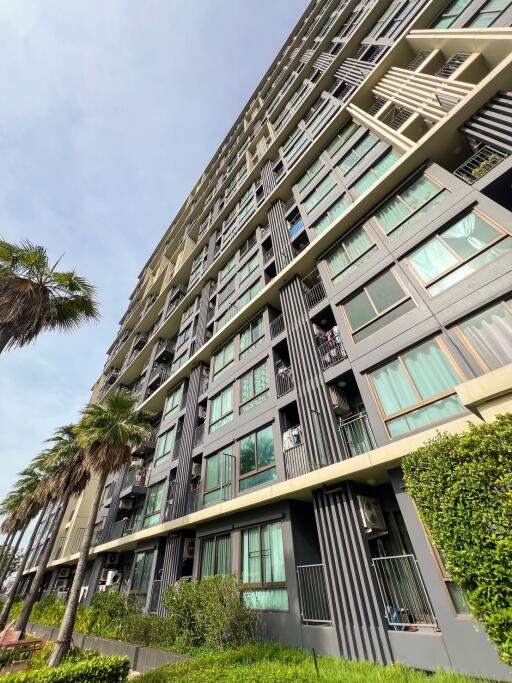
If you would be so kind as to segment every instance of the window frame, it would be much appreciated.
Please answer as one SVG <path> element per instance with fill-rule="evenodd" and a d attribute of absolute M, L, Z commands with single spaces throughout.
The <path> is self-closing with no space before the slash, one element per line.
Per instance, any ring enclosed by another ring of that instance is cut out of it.
<path fill-rule="evenodd" d="M 260 582 L 242 583 L 242 590 L 263 589 L 288 588 L 287 580 L 277 582 L 264 580 L 264 562 L 263 543 L 262 541 L 264 528 L 276 523 L 281 524 L 281 536 L 283 547 L 283 559 L 285 578 L 286 576 L 286 558 L 282 524 L 281 520 L 277 520 L 273 522 L 261 523 L 242 528 L 241 551 L 241 565 L 243 569 L 243 548 L 244 550 L 243 534 L 257 528 L 259 531 L 258 535 L 259 541 L 259 546 L 258 550 L 260 563 L 260 569 L 259 574 L 261 578 Z M 270 551 L 268 557 L 272 557 Z M 243 581 L 243 575 L 241 571 L 241 576 Z"/>
<path fill-rule="evenodd" d="M 210 408 L 208 431 L 209 434 L 214 433 L 231 422 L 234 418 L 234 383 L 229 385 L 222 390 L 210 399 L 211 403 Z M 225 413 L 221 413 L 219 417 L 212 423 L 212 415 L 214 402 L 220 398 L 221 404 L 221 411 L 222 409 L 223 395 L 230 391 L 231 393 L 231 410 Z M 213 427 L 223 420 L 231 414 L 231 418 L 222 424 L 219 425 L 212 430 Z"/>
<path fill-rule="evenodd" d="M 155 450 L 153 462 L 153 466 L 156 466 L 170 457 L 171 461 L 176 440 L 177 425 L 173 425 L 173 426 L 166 430 L 158 436 L 156 445 Z M 169 435 L 172 435 L 172 439 L 170 447 L 168 451 L 163 450 L 162 454 L 158 455 L 159 448 L 159 444 L 162 440 L 164 443 L 164 449 L 167 444 L 167 440 Z"/>
<path fill-rule="evenodd" d="M 151 485 L 148 489 L 143 514 L 142 513 L 141 530 L 153 526 L 159 522 L 162 515 L 163 505 L 165 497 L 165 487 L 166 481 L 165 479 Z M 160 507 L 159 509 L 155 507 L 151 512 L 148 512 L 150 501 L 154 504 L 158 499 L 160 493 L 161 491 Z M 158 519 L 154 522 L 148 524 L 147 522 L 150 518 L 158 516 Z M 150 495 L 153 490 L 155 491 L 154 501 L 151 501 Z"/>
<path fill-rule="evenodd" d="M 238 334 L 238 355 L 240 361 L 245 355 L 261 344 L 265 338 L 265 325 L 263 313 L 260 313 L 249 322 Z M 242 336 L 247 330 L 250 330 L 251 343 L 246 348 L 242 349 Z M 253 336 L 253 329 L 258 329 L 260 326 L 259 320 L 261 320 L 261 324 L 262 334 L 254 340 Z"/>
<path fill-rule="evenodd" d="M 227 533 L 221 533 L 201 538 L 201 547 L 199 567 L 199 571 L 200 579 L 212 576 L 228 576 L 233 572 L 229 571 L 227 574 L 219 573 L 218 568 L 218 543 L 219 539 L 229 538 L 229 564 L 231 570 L 232 568 L 232 543 L 231 532 Z M 207 574 L 203 574 L 203 567 L 204 547 L 206 541 L 213 541 L 212 566 L 212 572 Z"/>
<path fill-rule="evenodd" d="M 261 484 L 255 484 L 254 487 L 250 487 L 243 489 L 240 486 L 240 482 L 253 476 L 261 472 L 265 472 L 273 468 L 276 472 L 276 479 L 277 477 L 277 469 L 275 443 L 273 424 L 271 423 L 263 426 L 242 436 L 238 441 L 238 487 L 239 493 L 244 493 L 252 488 L 265 485 L 268 485 L 268 481 Z M 258 445 L 258 433 L 270 428 L 272 435 L 273 457 L 273 462 L 259 468 Z M 241 472 L 241 445 L 243 440 L 252 436 L 254 436 L 255 440 L 255 468 L 243 474 Z"/>
<path fill-rule="evenodd" d="M 206 506 L 231 499 L 233 496 L 233 487 L 234 469 L 233 464 L 235 461 L 235 457 L 233 453 L 235 444 L 231 443 L 230 444 L 210 454 L 205 457 L 204 483 L 202 493 L 203 505 Z M 224 461 L 222 458 L 230 458 L 230 463 L 231 479 L 227 482 L 222 481 L 222 477 L 218 475 L 219 484 L 207 489 L 208 471 L 208 463 L 215 455 L 219 458 L 217 466 L 218 474 L 221 473 Z M 220 500 L 210 501 L 205 500 L 206 495 L 220 490 L 221 494 Z M 229 494 L 228 498 L 223 498 L 222 493 L 223 489 L 228 490 Z"/>
<path fill-rule="evenodd" d="M 164 408 L 164 419 L 168 418 L 170 414 L 180 409 L 183 399 L 184 382 L 182 382 L 166 396 Z M 179 396 L 179 400 L 177 404 L 173 405 L 169 410 L 168 408 L 169 400 L 175 396 Z"/>
<path fill-rule="evenodd" d="M 349 269 L 352 269 L 355 264 L 368 254 L 372 252 L 378 253 L 379 247 L 370 231 L 367 228 L 365 224 L 358 225 L 334 245 L 323 258 L 323 260 L 329 276 L 333 285 L 337 284 L 340 278 L 343 277 L 343 273 Z M 345 241 L 355 234 L 359 230 L 363 231 L 372 244 L 361 254 L 355 260 L 351 260 L 349 264 L 338 273 L 333 275 L 329 266 L 327 259 L 341 247 L 343 247 L 344 253 L 350 260 L 351 257 L 345 245 Z M 361 264 L 355 267 L 360 267 Z"/>
<path fill-rule="evenodd" d="M 331 169 L 322 180 L 317 185 L 301 202 L 305 212 L 309 215 L 313 212 L 322 201 L 324 201 L 333 190 L 340 187 L 339 186 L 336 178 Z M 328 180 L 331 184 L 325 192 L 323 186 Z M 311 206 L 307 203 L 316 198 L 316 202 Z"/>
<path fill-rule="evenodd" d="M 224 345 L 213 354 L 212 359 L 212 376 L 215 378 L 219 376 L 235 362 L 235 338 L 233 337 L 224 344 Z M 233 355 L 232 359 L 225 363 L 218 369 L 216 369 L 216 362 L 217 358 L 221 357 L 225 360 L 226 351 L 231 344 L 233 347 Z"/>
<path fill-rule="evenodd" d="M 245 414 L 258 405 L 270 396 L 270 389 L 268 365 L 267 358 L 265 359 L 242 374 L 238 381 L 239 416 Z M 267 383 L 264 389 L 256 393 L 253 393 L 249 398 L 242 402 L 242 398 L 241 394 L 242 390 L 242 381 L 250 375 L 251 377 L 251 381 L 253 392 L 255 388 L 255 377 L 254 373 L 264 366 L 265 368 Z M 247 407 L 248 404 L 263 396 L 264 394 L 268 395 L 253 406 Z"/>

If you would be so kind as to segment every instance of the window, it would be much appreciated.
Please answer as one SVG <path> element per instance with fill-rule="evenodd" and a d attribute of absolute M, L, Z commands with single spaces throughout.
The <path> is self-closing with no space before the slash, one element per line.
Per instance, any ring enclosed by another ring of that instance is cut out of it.
<path fill-rule="evenodd" d="M 233 387 L 231 386 L 224 390 L 211 401 L 210 426 L 210 432 L 212 433 L 232 421 L 233 417 Z"/>
<path fill-rule="evenodd" d="M 175 435 L 175 427 L 173 427 L 167 431 L 163 434 L 158 437 L 155 454 L 155 464 L 170 456 L 173 448 Z"/>
<path fill-rule="evenodd" d="M 376 36 L 377 38 L 380 31 L 391 14 L 397 7 L 399 3 L 395 0 L 384 12 L 379 18 L 374 25 L 372 29 L 367 36 L 367 38 Z"/>
<path fill-rule="evenodd" d="M 406 260 L 432 297 L 439 294 L 512 249 L 512 238 L 489 223 L 478 213 L 472 212 L 445 230 L 436 235 L 410 254 Z"/>
<path fill-rule="evenodd" d="M 402 191 L 398 193 L 390 200 L 374 216 L 385 233 L 393 240 L 401 235 L 431 211 L 444 200 L 448 193 L 445 189 L 438 185 L 428 177 L 423 175 Z"/>
<path fill-rule="evenodd" d="M 186 361 L 187 359 L 187 351 L 174 360 L 172 365 L 171 372 L 172 373 L 176 372 Z"/>
<path fill-rule="evenodd" d="M 235 282 L 235 278 L 233 278 L 218 292 L 218 304 L 219 306 L 229 299 L 230 296 L 235 292 L 236 286 Z"/>
<path fill-rule="evenodd" d="M 229 260 L 222 268 L 220 271 L 220 282 L 222 282 L 227 276 L 236 266 L 236 257 L 233 255 Z"/>
<path fill-rule="evenodd" d="M 458 17 L 465 9 L 469 5 L 472 0 L 454 0 L 448 4 L 443 12 L 431 27 L 435 29 L 445 29 L 450 27 L 455 22 Z"/>
<path fill-rule="evenodd" d="M 302 192 L 305 188 L 313 179 L 324 167 L 324 165 L 320 159 L 317 159 L 308 169 L 305 174 L 301 177 L 297 183 L 297 188 Z"/>
<path fill-rule="evenodd" d="M 439 549 L 433 542 L 427 530 L 425 528 L 425 532 L 431 547 L 442 577 L 456 613 L 459 615 L 470 615 L 471 613 L 465 596 L 463 592 L 459 587 L 452 579 L 445 565 L 445 556 L 443 550 Z"/>
<path fill-rule="evenodd" d="M 142 552 L 136 553 L 134 567 L 131 584 L 130 592 L 139 595 L 143 595 L 147 594 L 150 581 L 154 551 L 152 550 L 147 552 Z"/>
<path fill-rule="evenodd" d="M 255 208 L 255 203 L 254 196 L 251 197 L 245 204 L 240 206 L 238 217 L 241 226 L 248 218 Z M 251 196 L 252 194 L 252 188 L 250 188 Z"/>
<path fill-rule="evenodd" d="M 227 575 L 231 573 L 231 537 L 228 533 L 224 535 L 211 537 L 203 539 L 201 543 L 201 557 L 200 578 L 216 575 Z"/>
<path fill-rule="evenodd" d="M 190 337 L 192 329 L 192 324 L 190 324 L 183 330 L 182 330 L 178 336 L 176 344 L 177 349 L 179 347 L 187 341 Z"/>
<path fill-rule="evenodd" d="M 414 301 L 404 289 L 391 269 L 368 284 L 359 292 L 346 301 L 343 305 L 355 343 L 359 342 L 397 319 L 415 307 Z"/>
<path fill-rule="evenodd" d="M 154 525 L 160 521 L 164 493 L 165 481 L 162 481 L 149 488 L 147 496 L 146 507 L 144 512 L 143 527 L 144 528 Z"/>
<path fill-rule="evenodd" d="M 275 465 L 275 458 L 272 426 L 270 425 L 263 429 L 248 435 L 240 440 L 240 479 L 239 484 L 240 492 L 269 481 L 275 480 L 277 476 Z"/>
<path fill-rule="evenodd" d="M 368 190 L 374 183 L 378 181 L 383 174 L 396 163 L 399 158 L 399 155 L 393 151 L 389 151 L 378 162 L 365 172 L 362 176 L 351 188 L 358 194 L 361 194 Z"/>
<path fill-rule="evenodd" d="M 331 224 L 337 218 L 347 209 L 349 205 L 344 195 L 333 204 L 325 213 L 320 220 L 319 220 L 312 226 L 316 231 L 318 235 L 324 232 Z"/>
<path fill-rule="evenodd" d="M 240 414 L 243 414 L 259 404 L 269 396 L 269 391 L 267 369 L 267 362 L 265 361 L 241 376 L 239 383 L 240 387 Z"/>
<path fill-rule="evenodd" d="M 240 284 L 244 281 L 257 269 L 259 264 L 258 253 L 255 253 L 244 265 L 239 271 L 240 279 Z"/>
<path fill-rule="evenodd" d="M 345 276 L 359 267 L 373 255 L 377 252 L 377 247 L 367 233 L 364 227 L 359 227 L 348 236 L 342 240 L 339 244 L 326 258 L 326 262 L 333 284 Z"/>
<path fill-rule="evenodd" d="M 182 323 L 194 312 L 195 308 L 196 301 L 194 300 L 187 308 L 183 313 L 181 323 Z"/>
<path fill-rule="evenodd" d="M 500 302 L 458 324 L 455 329 L 458 335 L 476 358 L 484 372 L 497 369 L 512 362 L 512 309 L 511 300 Z"/>
<path fill-rule="evenodd" d="M 218 502 L 222 500 L 231 500 L 232 494 L 233 464 L 234 460 L 232 452 L 232 446 L 228 446 L 220 451 L 211 455 L 206 459 L 204 503 L 206 505 Z"/>
<path fill-rule="evenodd" d="M 257 281 L 248 289 L 244 293 L 239 300 L 240 309 L 246 305 L 260 292 L 263 287 L 261 281 Z"/>
<path fill-rule="evenodd" d="M 510 0 L 489 0 L 479 11 L 478 13 L 467 26 L 474 27 L 488 27 L 494 25 L 497 20 L 510 5 Z"/>
<path fill-rule="evenodd" d="M 182 382 L 166 399 L 164 411 L 164 417 L 166 418 L 181 407 L 183 392 L 184 385 Z"/>
<path fill-rule="evenodd" d="M 275 610 L 284 611 L 288 610 L 288 593 L 286 587 L 286 577 L 281 522 L 275 522 L 242 530 L 242 582 L 245 586 L 244 595 L 244 601 L 246 605 L 254 609 L 263 610 Z"/>
<path fill-rule="evenodd" d="M 329 193 L 336 186 L 336 182 L 330 173 L 308 196 L 304 201 L 304 207 L 307 213 L 310 213 Z"/>
<path fill-rule="evenodd" d="M 219 350 L 213 357 L 213 370 L 214 378 L 218 376 L 226 369 L 234 363 L 234 340 L 232 339 Z"/>
<path fill-rule="evenodd" d="M 330 155 L 328 156 L 333 157 L 337 152 L 355 131 L 360 127 L 352 121 L 342 129 L 334 138 L 324 150 Z"/>
<path fill-rule="evenodd" d="M 226 311 L 217 319 L 217 331 L 223 328 L 235 315 L 237 313 L 238 307 L 237 303 L 233 303 L 228 306 Z"/>
<path fill-rule="evenodd" d="M 295 160 L 299 153 L 309 141 L 305 133 L 301 129 L 296 129 L 296 131 L 290 136 L 285 144 L 283 156 L 289 165 Z"/>
<path fill-rule="evenodd" d="M 315 115 L 307 121 L 307 128 L 311 135 L 315 135 L 318 131 L 327 121 L 332 115 L 336 108 L 335 103 L 331 100 L 327 100 Z"/>
<path fill-rule="evenodd" d="M 336 168 L 338 168 L 342 174 L 346 174 L 350 172 L 361 159 L 368 154 L 373 147 L 378 143 L 378 140 L 373 136 L 369 134 L 365 134 L 356 144 L 349 153 L 343 156 L 341 160 L 336 164 Z"/>
<path fill-rule="evenodd" d="M 240 334 L 240 351 L 239 355 L 240 359 L 247 353 L 263 343 L 265 337 L 264 333 L 263 316 L 262 314 L 252 321 L 249 324 Z"/>
<path fill-rule="evenodd" d="M 241 258 L 255 245 L 257 240 L 256 236 L 256 232 L 253 232 L 251 235 L 242 245 L 239 252 Z"/>
<path fill-rule="evenodd" d="M 436 338 L 400 355 L 395 360 L 368 374 L 375 390 L 390 436 L 395 437 L 463 412 L 463 407 L 452 388 L 463 381 L 463 377 L 455 367 L 439 340 Z"/>

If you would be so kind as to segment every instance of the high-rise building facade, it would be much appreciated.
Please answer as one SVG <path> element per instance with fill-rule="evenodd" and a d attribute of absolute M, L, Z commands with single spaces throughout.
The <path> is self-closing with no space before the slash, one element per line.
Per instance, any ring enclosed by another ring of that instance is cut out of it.
<path fill-rule="evenodd" d="M 455 432 L 512 408 L 512 28 L 512 2 L 505 0 L 319 0 L 311 3 L 144 267 L 92 396 L 97 401 L 121 388 L 137 394 L 141 405 L 158 415 L 151 438 L 133 453 L 132 465 L 112 478 L 105 488 L 83 594 L 85 602 L 98 590 L 122 589 L 146 611 L 162 614 L 160 590 L 182 578 L 236 572 L 243 582 L 245 602 L 257 611 L 266 637 L 350 658 L 402 662 L 420 668 L 452 667 L 465 673 L 504 677 L 505 671 L 482 629 L 477 631 L 461 595 L 422 525 L 404 487 L 399 461 L 440 429 Z M 69 507 L 49 568 L 45 591 L 66 592 L 73 570 L 91 499 L 91 488 Z M 51 524 L 50 510 L 33 549 L 28 585 Z"/>

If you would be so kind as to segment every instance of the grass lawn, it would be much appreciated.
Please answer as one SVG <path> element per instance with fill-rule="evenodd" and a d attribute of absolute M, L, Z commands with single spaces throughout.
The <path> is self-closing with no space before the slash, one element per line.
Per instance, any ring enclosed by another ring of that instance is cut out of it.
<path fill-rule="evenodd" d="M 238 683 L 297 683 L 322 681 L 326 683 L 467 683 L 475 681 L 482 683 L 484 679 L 473 679 L 445 671 L 431 675 L 413 670 L 401 665 L 382 666 L 363 662 L 351 662 L 332 657 L 318 657 L 320 675 L 317 679 L 311 654 L 305 651 L 291 649 L 275 644 L 248 646 L 218 654 L 200 656 L 193 659 L 162 667 L 137 678 L 140 683 Z"/>

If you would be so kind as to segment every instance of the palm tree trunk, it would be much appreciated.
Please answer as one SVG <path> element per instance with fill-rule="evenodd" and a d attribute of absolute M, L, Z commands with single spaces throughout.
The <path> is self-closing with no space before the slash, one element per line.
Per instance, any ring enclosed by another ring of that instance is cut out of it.
<path fill-rule="evenodd" d="M 48 540 L 44 551 L 39 561 L 39 565 L 24 603 L 22 611 L 15 625 L 15 629 L 24 633 L 34 604 L 38 596 L 39 591 L 44 578 L 53 547 L 72 493 L 71 489 L 68 487 L 65 494 L 61 500 L 61 506 L 57 514 Z"/>
<path fill-rule="evenodd" d="M 13 584 L 8 594 L 7 599 L 2 608 L 0 615 L 0 629 L 4 628 L 8 618 L 11 609 L 16 597 L 17 592 L 23 576 L 23 573 L 27 564 L 30 553 L 44 515 L 44 510 L 42 510 L 38 520 L 35 525 L 26 549 L 21 561 L 19 567 L 15 576 Z"/>
<path fill-rule="evenodd" d="M 49 659 L 48 666 L 52 667 L 57 666 L 70 647 L 79 601 L 81 587 L 87 566 L 88 558 L 93 536 L 98 511 L 103 494 L 104 487 L 106 482 L 107 473 L 103 472 L 100 476 L 98 483 L 96 492 L 90 512 L 79 558 L 77 565 L 73 583 L 69 592 L 68 597 L 66 610 L 62 620 L 58 636 L 55 642 L 54 649 Z"/>
<path fill-rule="evenodd" d="M 17 539 L 2 568 L 0 571 L 0 591 L 2 590 L 3 584 L 8 574 L 13 561 L 15 560 L 18 549 L 22 538 L 27 528 L 28 522 L 20 531 Z"/>
<path fill-rule="evenodd" d="M 10 553 L 10 548 L 15 534 L 16 533 L 12 532 L 7 535 L 3 546 L 2 551 L 0 558 L 0 568 L 3 569 L 4 565 L 8 558 Z"/>

